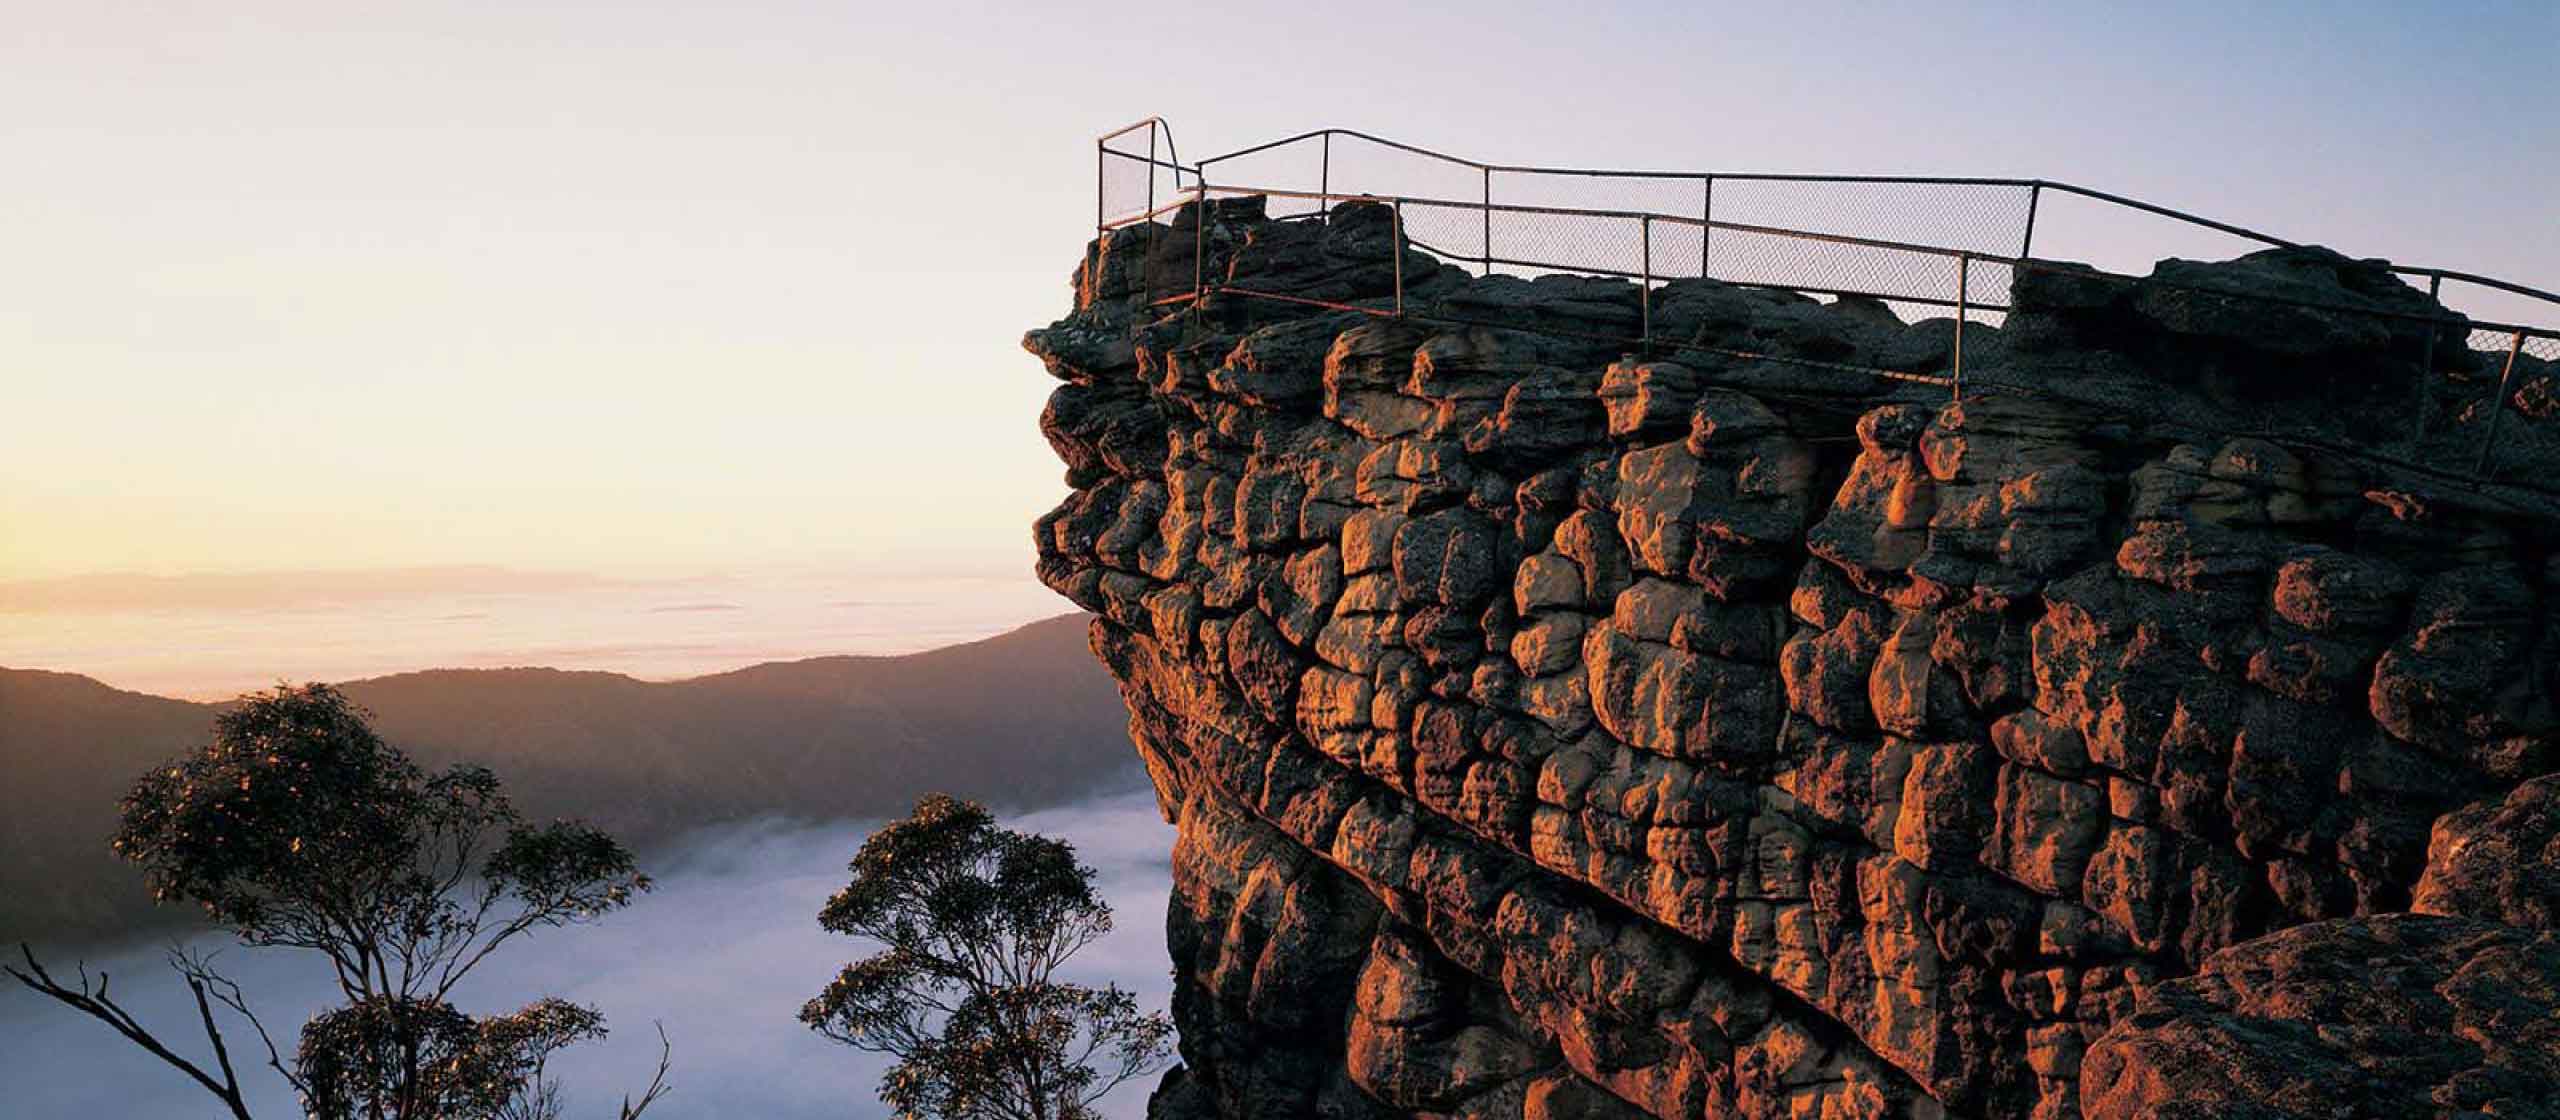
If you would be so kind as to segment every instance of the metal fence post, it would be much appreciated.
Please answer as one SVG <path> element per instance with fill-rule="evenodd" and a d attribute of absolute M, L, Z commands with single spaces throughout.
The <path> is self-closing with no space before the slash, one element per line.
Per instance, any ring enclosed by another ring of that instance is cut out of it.
<path fill-rule="evenodd" d="M 1088 251 L 1085 272 L 1079 291 L 1079 309 L 1088 308 L 1100 290 L 1099 276 L 1107 233 L 1105 229 L 1107 185 L 1106 180 L 1107 141 L 1096 139 L 1096 202 L 1095 243 Z"/>
<path fill-rule="evenodd" d="M 1701 234 L 1700 275 L 1702 279 L 1711 279 L 1711 266 L 1710 249 L 1713 226 L 1713 198 L 1714 176 L 1708 174 L 1703 180 L 1702 221 Z"/>
<path fill-rule="evenodd" d="M 2415 402 L 2411 446 L 2413 450 L 2423 442 L 2432 405 L 2432 385 L 2434 366 L 2434 348 L 2438 341 L 2439 323 L 2431 318 L 2426 334 L 2415 385 Z M 2441 307 L 2439 297 L 2443 279 L 2441 273 L 2432 275 L 2428 292 L 2430 300 Z"/>
<path fill-rule="evenodd" d="M 1330 145 L 1331 133 L 1327 131 L 1320 139 L 1320 172 L 1319 193 L 1320 221 L 1329 228 L 1331 208 L 1329 184 L 1330 166 Z"/>
<path fill-rule="evenodd" d="M 1963 400 L 1963 355 L 1965 330 L 1969 315 L 1969 280 L 1970 254 L 1961 252 L 1957 256 L 1959 268 L 1956 302 L 1956 315 L 1951 362 L 1951 399 L 1958 401 Z"/>
<path fill-rule="evenodd" d="M 1393 200 L 1391 250 L 1393 257 L 1394 313 L 1400 317 L 1404 311 L 1404 295 L 1403 272 L 1404 248 L 1403 198 L 1399 196 Z"/>
<path fill-rule="evenodd" d="M 1157 282 L 1158 261 L 1161 239 L 1154 228 L 1158 219 L 1155 214 L 1157 163 L 1157 125 L 1151 120 L 1148 125 L 1149 149 L 1146 171 L 1147 176 L 1145 222 L 1150 227 L 1142 273 L 1142 283 L 1144 287 L 1144 302 L 1151 305 L 1157 297 L 1156 293 L 1160 286 Z"/>
<path fill-rule="evenodd" d="M 1642 268 L 1640 284 L 1640 321 L 1642 356 L 1650 360 L 1652 349 L 1651 320 L 1651 290 L 1653 279 L 1651 263 L 1651 215 L 1640 215 L 1640 238 L 1642 254 Z"/>
<path fill-rule="evenodd" d="M 1491 193 L 1492 169 L 1488 167 L 1483 169 L 1482 176 L 1483 219 L 1482 226 L 1482 263 L 1483 275 L 1490 277 L 1492 262 L 1491 243 L 1490 239 L 1492 208 Z"/>
<path fill-rule="evenodd" d="M 2024 225 L 2021 248 L 2019 256 L 2024 259 L 2032 256 L 2032 244 L 2041 192 L 2041 181 L 2030 185 L 2029 204 Z"/>
<path fill-rule="evenodd" d="M 2520 328 L 2514 332 L 2493 403 L 2488 425 L 2472 473 L 2482 479 L 2488 478 L 2487 469 L 2499 431 L 2500 420 L 2507 409 L 2515 365 L 2523 344 L 2524 332 Z"/>

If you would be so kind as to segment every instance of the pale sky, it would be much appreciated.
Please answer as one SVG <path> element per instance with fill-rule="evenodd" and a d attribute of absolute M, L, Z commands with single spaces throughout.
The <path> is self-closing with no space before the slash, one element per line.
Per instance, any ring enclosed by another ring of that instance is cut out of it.
<path fill-rule="evenodd" d="M 908 3 L 74 4 L 5 0 L 0 83 L 0 580 L 94 573 L 476 565 L 611 572 L 782 563 L 1029 565 L 1028 524 L 1063 492 L 1035 421 L 1050 384 L 1016 339 L 1067 310 L 1067 277 L 1092 220 L 1092 135 L 1151 112 L 1171 118 L 1188 158 L 1324 125 L 1361 128 L 1491 160 L 1609 166 L 2044 176 L 2122 192 L 2349 249 L 2560 288 L 2560 4 L 2407 5 L 1445 4 L 1112 5 Z"/>

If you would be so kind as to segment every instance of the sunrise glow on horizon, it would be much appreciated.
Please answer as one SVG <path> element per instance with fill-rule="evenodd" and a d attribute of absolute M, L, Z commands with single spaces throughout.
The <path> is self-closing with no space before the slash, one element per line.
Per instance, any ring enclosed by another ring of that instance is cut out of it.
<path fill-rule="evenodd" d="M 1125 7 L 540 5 L 497 21 L 430 7 L 377 12 L 310 3 L 237 11 L 104 5 L 22 12 L 0 68 L 0 94 L 22 108 L 0 215 L 13 266 L 0 274 L 0 367 L 11 382 L 10 437 L 0 445 L 0 583 L 89 574 L 333 570 L 476 564 L 549 571 L 715 570 L 851 557 L 886 566 L 1028 568 L 1027 525 L 1064 492 L 1032 423 L 1050 386 L 1015 338 L 1067 309 L 1067 275 L 1091 226 L 1091 136 L 1130 117 L 1162 112 L 1201 153 L 1325 125 L 1350 125 L 1493 158 L 1604 165 L 2041 175 L 2087 182 L 2340 245 L 2558 287 L 2560 149 L 2521 125 L 2550 119 L 2553 8 L 2518 3 L 2447 21 L 2384 6 L 2303 19 L 2201 4 L 2112 16 L 2022 10 L 1703 12 L 1667 5 L 1474 13 L 1294 7 L 1152 22 L 1144 51 L 1057 51 L 1060 35 L 1130 17 Z M 1771 29 L 1853 20 L 1864 34 L 1765 50 Z"/>
<path fill-rule="evenodd" d="M 1055 0 L 0 1 L 0 390 L 0 1117 L 1234 1120 L 2544 1116 L 2560 1079 L 2560 0 L 1341 1 L 1193 6 Z"/>

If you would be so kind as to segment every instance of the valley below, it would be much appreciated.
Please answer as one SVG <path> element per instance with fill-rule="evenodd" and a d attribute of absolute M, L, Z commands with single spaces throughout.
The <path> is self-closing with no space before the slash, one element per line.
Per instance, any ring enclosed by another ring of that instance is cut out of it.
<path fill-rule="evenodd" d="M 1085 617 L 1068 614 L 978 641 L 900 656 L 841 656 L 768 663 L 692 679 L 654 683 L 615 673 L 524 668 L 416 672 L 344 682 L 340 689 L 374 714 L 376 729 L 431 770 L 466 761 L 494 768 L 529 821 L 572 815 L 597 823 L 649 857 L 695 829 L 754 820 L 831 821 L 890 817 L 933 790 L 985 801 L 1007 815 L 1142 785 L 1115 685 L 1087 650 Z M 73 945 L 167 931 L 180 916 L 149 904 L 140 879 L 106 847 L 119 799 L 139 773 L 204 742 L 220 706 L 126 692 L 74 673 L 0 670 L 0 841 L 0 944 Z"/>
<path fill-rule="evenodd" d="M 814 916 L 829 894 L 845 885 L 845 863 L 878 819 L 810 823 L 761 818 L 672 837 L 644 862 L 660 885 L 638 904 L 593 926 L 539 933 L 494 956 L 461 995 L 467 1011 L 494 1013 L 547 994 L 595 1006 L 608 1017 L 609 1039 L 565 1051 L 554 1064 L 573 1115 L 610 1115 L 614 1101 L 645 1084 L 659 1053 L 653 1023 L 664 1028 L 673 1052 L 672 1093 L 652 1116 L 738 1115 L 779 1120 L 888 1116 L 875 1091 L 885 1061 L 824 1040 L 794 1019 L 800 1005 L 867 947 L 819 929 Z M 12 1118 L 205 1116 L 210 1103 L 200 1090 L 102 1027 L 9 984 L 0 993 L 0 1080 Z M 1170 985 L 1161 942 L 1171 836 L 1141 780 L 1133 776 L 1116 791 L 1007 819 L 1007 825 L 1065 839 L 1097 871 L 1100 888 L 1119 916 L 1115 930 L 1077 956 L 1069 980 L 1130 988 L 1146 1006 L 1163 1006 Z M 303 953 L 237 948 L 222 934 L 192 937 L 195 947 L 224 949 L 219 963 L 251 992 L 271 1029 L 286 1032 L 336 997 L 325 965 Z M 186 1031 L 194 1011 L 180 982 L 162 966 L 165 948 L 146 939 L 87 955 L 93 971 L 106 970 L 142 1020 L 203 1049 Z M 1123 1085 L 1103 1102 L 1104 1115 L 1119 1120 L 1142 1116 L 1152 1078 Z M 266 1091 L 251 1101 L 260 1116 L 298 1115 L 289 1088 L 273 1075 L 248 1078 Z"/>

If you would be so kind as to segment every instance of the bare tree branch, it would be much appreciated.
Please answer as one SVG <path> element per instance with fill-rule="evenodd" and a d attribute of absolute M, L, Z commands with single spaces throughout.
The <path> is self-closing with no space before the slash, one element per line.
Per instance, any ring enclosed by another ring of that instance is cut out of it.
<path fill-rule="evenodd" d="M 205 984 L 190 975 L 188 979 L 204 1032 L 215 1050 L 223 1076 L 219 1081 L 196 1063 L 174 1052 L 108 995 L 109 975 L 101 972 L 93 985 L 83 964 L 79 968 L 79 986 L 74 988 L 59 984 L 23 941 L 19 947 L 26 970 L 11 964 L 0 968 L 26 987 L 100 1021 L 157 1058 L 181 1072 L 220 1100 L 236 1120 L 253 1120 L 210 1007 Z"/>
<path fill-rule="evenodd" d="M 212 968 L 212 954 L 173 954 L 173 964 L 193 983 L 201 982 L 217 1000 L 247 1021 L 256 1032 L 267 1054 L 267 1064 L 298 1092 L 308 1092 L 308 1086 L 295 1070 L 283 1062 L 280 1051 L 261 1018 L 249 1007 L 243 991 L 237 983 Z"/>
<path fill-rule="evenodd" d="M 645 1110 L 673 1088 L 665 1081 L 671 1068 L 671 1046 L 661 1021 L 656 1027 L 661 1043 L 661 1055 L 652 1078 L 636 1104 L 628 1095 L 624 1096 L 618 1120 L 637 1120 Z"/>

